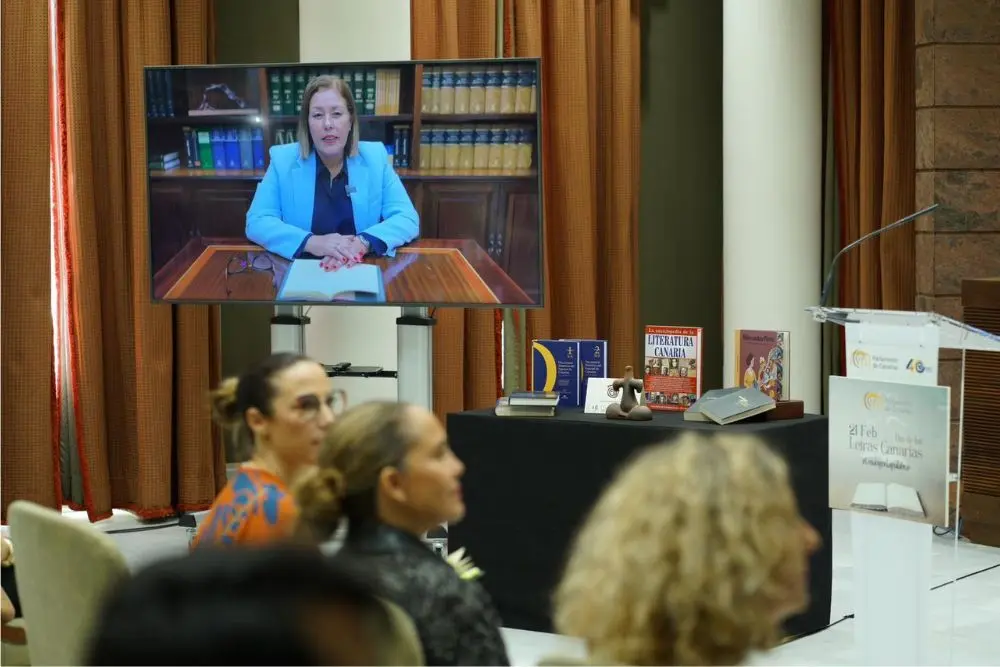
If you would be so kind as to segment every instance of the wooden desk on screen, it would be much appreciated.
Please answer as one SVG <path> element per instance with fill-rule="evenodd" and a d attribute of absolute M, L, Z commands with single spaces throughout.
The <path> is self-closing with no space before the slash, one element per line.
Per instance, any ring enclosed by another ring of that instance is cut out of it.
<path fill-rule="evenodd" d="M 469 240 L 421 239 L 397 250 L 395 257 L 366 258 L 365 262 L 377 265 L 382 271 L 387 303 L 396 304 L 531 304 L 529 297 L 493 260 L 477 242 Z M 265 302 L 274 300 L 280 286 L 275 284 L 274 274 L 267 271 L 250 271 L 240 274 L 227 274 L 227 266 L 233 258 L 250 253 L 262 253 L 263 249 L 242 239 L 194 239 L 154 277 L 154 297 L 168 301 L 241 302 Z M 275 262 L 286 263 L 284 259 L 274 258 Z M 286 273 L 279 268 L 278 276 Z"/>

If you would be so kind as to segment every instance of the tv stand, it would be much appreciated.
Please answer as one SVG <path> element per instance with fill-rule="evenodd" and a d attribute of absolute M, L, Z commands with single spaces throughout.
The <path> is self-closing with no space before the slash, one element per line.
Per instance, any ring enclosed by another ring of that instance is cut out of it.
<path fill-rule="evenodd" d="M 396 319 L 397 329 L 397 397 L 399 401 L 421 406 L 429 410 L 433 410 L 432 397 L 433 385 L 432 362 L 432 327 L 437 323 L 426 307 L 410 307 L 401 308 L 401 316 Z"/>
<path fill-rule="evenodd" d="M 397 400 L 432 409 L 432 328 L 437 323 L 426 307 L 405 306 L 401 310 L 401 315 L 396 319 L 397 331 Z M 303 314 L 303 306 L 277 305 L 271 320 L 271 348 L 273 353 L 286 352 L 305 354 L 305 326 L 311 322 L 310 318 Z M 391 376 L 387 372 L 380 377 Z"/>
<path fill-rule="evenodd" d="M 305 354 L 305 326 L 311 322 L 310 318 L 304 315 L 302 306 L 293 306 L 277 305 L 270 321 L 271 327 L 271 347 L 272 353 L 288 352 L 298 354 Z"/>

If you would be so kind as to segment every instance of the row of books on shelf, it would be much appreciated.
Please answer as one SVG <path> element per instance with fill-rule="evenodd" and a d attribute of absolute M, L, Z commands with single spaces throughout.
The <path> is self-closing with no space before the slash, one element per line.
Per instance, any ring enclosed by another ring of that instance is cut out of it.
<path fill-rule="evenodd" d="M 171 171 L 180 167 L 208 170 L 263 170 L 265 166 L 265 154 L 263 130 L 259 127 L 227 128 L 226 127 L 200 129 L 184 128 L 185 150 L 149 155 L 149 169 L 156 171 Z"/>
<path fill-rule="evenodd" d="M 315 68 L 269 68 L 268 75 L 270 113 L 274 115 L 299 115 L 303 96 L 309 81 L 320 75 L 329 75 L 343 80 L 352 91 L 358 115 L 399 115 L 401 74 L 399 68 L 382 68 L 358 67 L 351 69 Z"/>
<path fill-rule="evenodd" d="M 171 72 L 166 70 L 145 70 L 146 81 L 147 117 L 175 117 L 173 82 Z"/>
<path fill-rule="evenodd" d="M 396 168 L 442 169 L 472 172 L 491 170 L 526 170 L 532 167 L 534 147 L 534 126 L 463 125 L 423 128 L 420 133 L 418 162 L 414 165 L 412 157 L 411 125 L 394 125 L 392 140 L 386 147 L 390 162 Z M 265 149 L 263 129 L 258 126 L 239 127 L 183 128 L 184 150 L 150 155 L 149 169 L 168 171 L 181 167 L 192 169 L 261 170 L 265 168 Z M 274 144 L 293 143 L 297 140 L 295 130 L 280 128 L 274 134 Z"/>
<path fill-rule="evenodd" d="M 421 128 L 419 142 L 420 147 L 417 167 L 421 169 L 502 170 L 526 170 L 532 167 L 534 148 L 534 126 L 476 124 L 472 125 L 438 126 L 431 128 Z"/>
<path fill-rule="evenodd" d="M 451 65 L 447 66 L 424 66 L 421 85 L 421 112 L 428 114 L 494 114 L 535 113 L 537 109 L 537 72 L 534 65 L 478 66 Z"/>

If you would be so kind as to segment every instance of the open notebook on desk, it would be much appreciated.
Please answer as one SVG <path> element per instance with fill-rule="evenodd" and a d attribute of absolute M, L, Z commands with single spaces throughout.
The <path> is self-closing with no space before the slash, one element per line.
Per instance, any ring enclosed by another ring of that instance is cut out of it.
<path fill-rule="evenodd" d="M 326 302 L 334 301 L 385 302 L 385 297 L 382 276 L 379 267 L 369 264 L 361 264 L 325 272 L 320 266 L 320 260 L 296 259 L 291 263 L 278 296 L 279 301 L 303 301 Z"/>

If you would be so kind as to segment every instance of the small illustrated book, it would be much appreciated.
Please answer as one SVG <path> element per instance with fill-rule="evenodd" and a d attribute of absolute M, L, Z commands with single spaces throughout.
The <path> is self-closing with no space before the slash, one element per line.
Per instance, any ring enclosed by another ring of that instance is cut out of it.
<path fill-rule="evenodd" d="M 735 371 L 734 386 L 749 388 L 757 388 L 775 400 L 786 400 L 790 399 L 789 386 L 789 332 L 785 331 L 753 330 L 739 329 L 735 330 Z"/>

